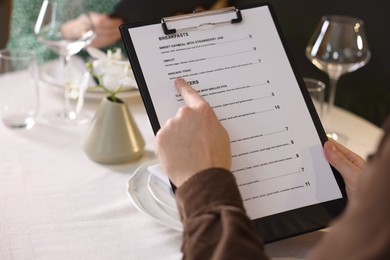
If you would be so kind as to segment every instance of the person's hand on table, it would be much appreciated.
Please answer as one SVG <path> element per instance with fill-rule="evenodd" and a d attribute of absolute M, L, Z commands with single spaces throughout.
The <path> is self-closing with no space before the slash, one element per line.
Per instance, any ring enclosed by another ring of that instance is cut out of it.
<path fill-rule="evenodd" d="M 94 12 L 90 12 L 89 15 L 90 20 L 95 31 L 96 36 L 90 45 L 91 46 L 96 48 L 100 48 L 108 46 L 116 42 L 121 38 L 120 33 L 118 28 L 123 22 L 123 20 L 119 18 L 113 18 L 106 14 L 102 14 Z M 65 38 L 70 39 L 77 39 L 81 37 L 83 33 L 89 29 L 89 24 L 87 15 L 84 14 L 75 19 L 68 22 L 61 28 L 61 32 Z"/>
<path fill-rule="evenodd" d="M 91 21 L 96 33 L 96 38 L 92 41 L 93 42 L 89 45 L 96 48 L 100 48 L 108 46 L 116 42 L 121 38 L 119 29 L 118 29 L 120 25 L 124 23 L 123 19 L 111 17 L 107 14 L 103 14 L 92 12 L 90 14 Z"/>
<path fill-rule="evenodd" d="M 158 157 L 162 167 L 172 182 L 178 187 L 195 174 L 203 170 L 214 167 L 223 168 L 230 170 L 231 164 L 231 159 L 230 140 L 227 131 L 221 124 L 210 106 L 184 79 L 179 78 L 175 82 L 175 86 L 185 102 L 184 106 L 180 108 L 175 116 L 167 121 L 163 127 L 158 132 L 156 136 L 156 149 Z"/>
<path fill-rule="evenodd" d="M 357 179 L 362 169 L 365 164 L 365 160 L 358 155 L 348 149 L 342 145 L 332 140 L 330 140 L 325 143 L 324 148 L 325 155 L 328 161 L 342 176 L 344 180 L 346 187 L 346 191 L 349 198 L 351 198 L 355 189 Z"/>

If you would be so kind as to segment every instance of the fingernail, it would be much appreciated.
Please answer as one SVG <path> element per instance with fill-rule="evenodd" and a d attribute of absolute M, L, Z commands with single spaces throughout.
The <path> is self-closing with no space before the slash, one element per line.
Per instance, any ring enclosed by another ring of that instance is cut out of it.
<path fill-rule="evenodd" d="M 337 148 L 333 145 L 331 145 L 331 150 L 332 152 L 336 152 L 337 150 Z"/>
<path fill-rule="evenodd" d="M 175 81 L 176 84 L 184 84 L 187 82 L 182 78 L 177 78 Z"/>

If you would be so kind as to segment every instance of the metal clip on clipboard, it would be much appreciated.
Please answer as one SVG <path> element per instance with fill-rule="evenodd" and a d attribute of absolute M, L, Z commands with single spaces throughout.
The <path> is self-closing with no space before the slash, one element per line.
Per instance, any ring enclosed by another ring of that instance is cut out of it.
<path fill-rule="evenodd" d="M 182 30 L 186 30 L 195 29 L 199 28 L 203 26 L 212 26 L 229 23 L 233 24 L 234 23 L 240 23 L 242 20 L 242 18 L 240 10 L 239 10 L 234 7 L 228 7 L 226 8 L 221 8 L 223 9 L 205 11 L 175 16 L 167 17 L 162 18 L 161 22 L 163 30 L 165 34 L 166 35 L 173 34 L 177 33 L 178 30 L 174 28 L 173 29 L 169 29 L 167 25 L 167 23 L 185 19 L 189 19 L 202 16 L 206 16 L 226 13 L 233 12 L 237 13 L 236 14 L 236 18 L 230 20 L 217 22 L 211 22 L 199 24 L 192 26 L 184 28 L 179 29 Z"/>

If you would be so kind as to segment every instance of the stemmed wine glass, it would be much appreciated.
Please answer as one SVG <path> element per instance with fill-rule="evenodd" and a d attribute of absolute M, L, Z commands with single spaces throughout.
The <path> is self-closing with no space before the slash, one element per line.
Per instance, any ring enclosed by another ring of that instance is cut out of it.
<path fill-rule="evenodd" d="M 330 88 L 327 110 L 327 115 L 329 115 L 333 109 L 337 83 L 341 75 L 357 70 L 366 64 L 370 58 L 370 51 L 368 46 L 364 29 L 364 22 L 359 19 L 347 16 L 334 15 L 324 16 L 321 20 L 313 34 L 306 48 L 306 57 L 318 68 L 328 74 L 330 80 L 329 84 Z M 330 132 L 328 136 L 335 139 L 340 139 L 342 135 Z"/>
<path fill-rule="evenodd" d="M 85 12 L 82 0 L 75 1 L 63 0 L 44 0 L 41 7 L 35 26 L 34 32 L 38 40 L 59 54 L 61 65 L 61 81 L 64 88 L 64 110 L 48 115 L 48 118 L 51 122 L 63 124 L 78 124 L 86 122 L 88 119 L 80 114 L 80 105 L 71 108 L 72 102 L 75 103 L 81 94 L 79 87 L 69 81 L 70 74 L 72 70 L 70 62 L 71 56 L 77 53 L 91 42 L 95 38 L 95 33 L 89 15 Z"/>

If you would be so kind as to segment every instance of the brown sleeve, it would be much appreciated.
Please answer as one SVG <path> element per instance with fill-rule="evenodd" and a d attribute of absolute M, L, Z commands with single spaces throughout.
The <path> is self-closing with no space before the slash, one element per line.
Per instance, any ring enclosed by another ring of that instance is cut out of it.
<path fill-rule="evenodd" d="M 370 157 L 359 181 L 353 197 L 345 212 L 334 224 L 331 230 L 310 255 L 310 259 L 352 259 L 356 260 L 363 259 L 390 259 L 390 204 L 389 200 L 390 196 L 390 117 L 385 128 L 385 134 L 381 142 L 376 154 Z"/>
<path fill-rule="evenodd" d="M 183 259 L 267 259 L 263 250 L 263 245 L 259 236 L 255 230 L 251 221 L 246 214 L 233 174 L 223 169 L 213 168 L 201 172 L 193 176 L 180 187 L 176 192 L 176 198 L 180 216 L 184 226 L 182 250 L 183 252 Z"/>

